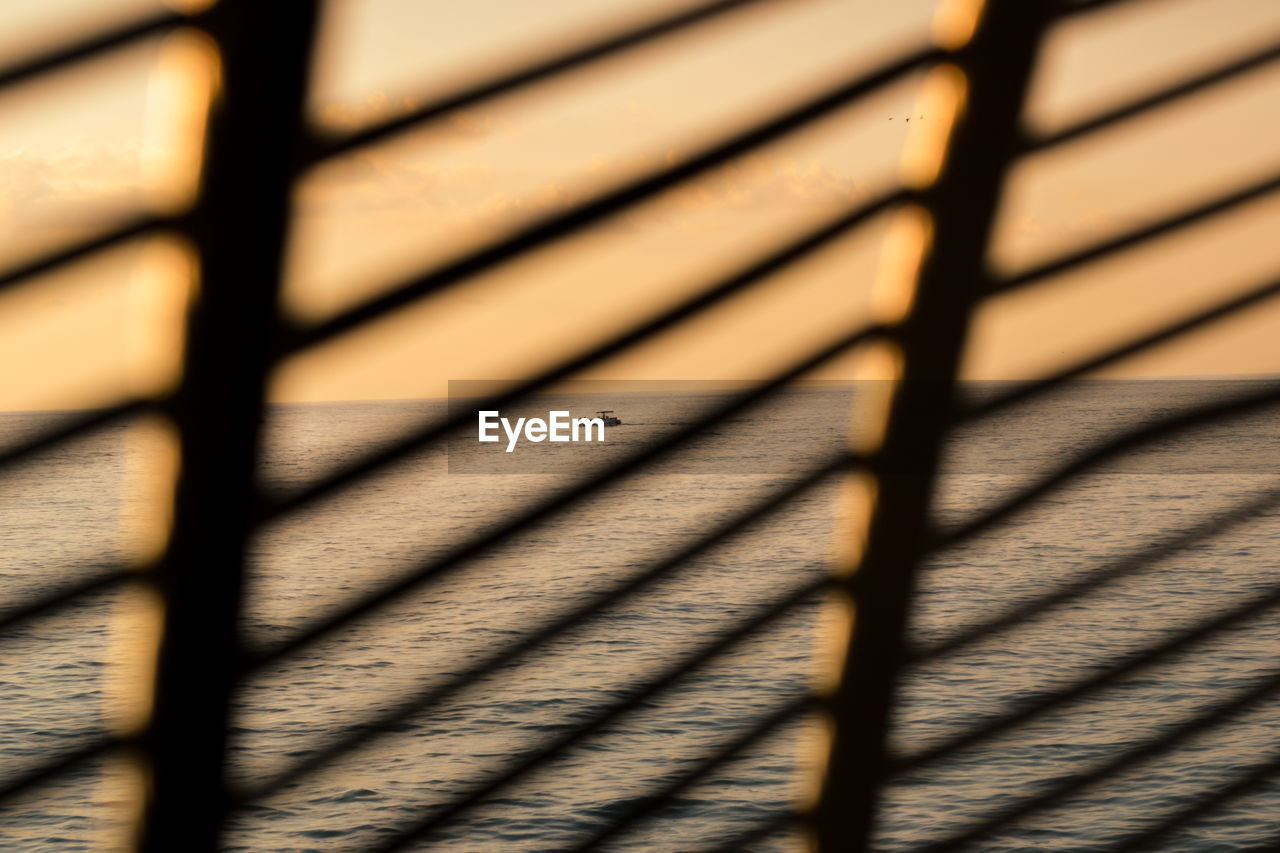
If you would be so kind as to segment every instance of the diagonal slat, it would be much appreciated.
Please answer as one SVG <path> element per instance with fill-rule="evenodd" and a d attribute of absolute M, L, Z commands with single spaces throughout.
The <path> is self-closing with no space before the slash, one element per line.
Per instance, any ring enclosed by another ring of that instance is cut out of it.
<path fill-rule="evenodd" d="M 443 97 L 379 124 L 335 139 L 323 139 L 313 142 L 311 148 L 303 154 L 304 163 L 313 165 L 323 160 L 375 143 L 402 132 L 413 129 L 453 112 L 580 68 L 614 55 L 752 6 L 776 3 L 780 0 L 714 0 L 681 11 L 622 33 L 611 35 L 589 44 Z"/>
<path fill-rule="evenodd" d="M 1157 221 L 1105 239 L 1085 248 L 1018 273 L 1008 278 L 994 280 L 986 295 L 992 296 L 1022 288 L 1039 281 L 1135 246 L 1233 209 L 1280 189 L 1280 174 L 1274 174 L 1262 180 L 1167 216 Z"/>
<path fill-rule="evenodd" d="M 1276 693 L 1280 688 L 1280 675 L 1273 674 L 1254 687 L 1238 693 L 1227 701 L 1186 721 L 1167 732 L 1142 745 L 1126 751 L 1099 766 L 1054 785 L 1046 791 L 971 827 L 939 841 L 917 848 L 922 853 L 941 853 L 969 846 L 975 841 L 1014 822 L 1099 783 L 1142 761 L 1157 757 L 1175 748 L 1188 739 L 1223 723 L 1226 718 L 1245 711 Z"/>
<path fill-rule="evenodd" d="M 88 580 L 76 584 L 68 588 L 44 595 L 15 606 L 5 608 L 0 614 L 0 635 L 32 619 L 64 606 L 78 599 L 111 590 L 138 576 L 136 570 L 122 566 L 110 566 L 104 571 L 98 573 Z"/>
<path fill-rule="evenodd" d="M 838 473 L 851 467 L 857 461 L 851 456 L 841 454 L 706 533 L 692 543 L 585 603 L 476 662 L 441 684 L 411 695 L 386 712 L 366 722 L 361 728 L 303 760 L 269 782 L 241 795 L 241 799 L 255 799 L 315 771 L 376 737 L 379 733 L 393 730 L 410 717 L 442 702 L 476 681 L 514 663 L 575 627 L 588 621 L 602 610 L 640 592 L 710 549 L 737 535 Z"/>
<path fill-rule="evenodd" d="M 600 845 L 634 824 L 643 820 L 667 805 L 679 794 L 701 781 L 709 774 L 805 711 L 815 707 L 815 700 L 809 696 L 801 696 L 756 723 L 731 741 L 708 754 L 696 767 L 650 794 L 643 796 L 638 804 L 612 819 L 610 823 L 581 843 L 571 848 L 567 853 L 585 853 L 590 850 L 598 849 Z"/>
<path fill-rule="evenodd" d="M 1280 44 L 1273 44 L 1206 72 L 1194 76 L 1180 83 L 1116 108 L 1044 137 L 1028 141 L 1026 152 L 1034 152 L 1060 145 L 1142 114 L 1166 104 L 1172 103 L 1280 60 Z"/>
<path fill-rule="evenodd" d="M 0 69 L 0 87 L 6 87 L 47 72 L 59 70 L 64 67 L 192 20 L 172 12 L 167 12 L 115 28 Z"/>
<path fill-rule="evenodd" d="M 1271 382 L 1263 390 L 1224 401 L 1217 401 L 1202 405 L 1156 423 L 1137 428 L 1108 441 L 1065 464 L 1036 483 L 984 513 L 978 518 L 954 530 L 935 534 L 934 549 L 940 549 L 952 547 L 989 529 L 1079 476 L 1124 453 L 1145 446 L 1183 430 L 1243 415 L 1280 400 L 1280 385 Z"/>
<path fill-rule="evenodd" d="M 1092 693 L 1124 677 L 1148 668 L 1208 637 L 1264 612 L 1280 603 L 1280 586 L 1205 621 L 1163 642 L 1154 645 L 1105 671 L 1079 681 L 1069 687 L 1057 689 L 1048 697 L 974 728 L 964 734 L 936 746 L 899 759 L 892 764 L 893 774 L 912 771 L 984 742 L 1013 728 L 1024 724 L 1062 705 Z"/>
<path fill-rule="evenodd" d="M 84 258 L 92 254 L 160 228 L 172 221 L 153 215 L 141 215 L 120 224 L 100 235 L 66 248 L 56 250 L 47 255 L 26 262 L 5 271 L 0 271 L 0 292 L 58 267 Z"/>
<path fill-rule="evenodd" d="M 909 665 L 946 656 L 993 635 L 1030 620 L 1060 605 L 1148 568 L 1197 544 L 1207 541 L 1263 514 L 1280 508 L 1280 488 L 1270 491 L 1261 497 L 1238 506 L 1230 512 L 1150 546 L 1113 564 L 1088 572 L 1078 579 L 1044 595 L 1032 599 L 995 618 L 968 629 L 950 639 L 910 652 L 907 659 Z"/>
<path fill-rule="evenodd" d="M 1105 8 L 1143 2 L 1143 0 L 1053 0 L 1057 7 L 1056 11 L 1059 16 L 1067 16 L 1092 12 Z"/>
<path fill-rule="evenodd" d="M 416 301 L 514 259 L 534 249 L 600 223 L 612 215 L 807 126 L 855 100 L 885 86 L 939 57 L 939 51 L 927 48 L 868 73 L 857 75 L 749 128 L 714 143 L 682 161 L 616 187 L 572 209 L 533 222 L 506 239 L 444 264 L 435 270 L 396 285 L 386 293 L 370 299 L 310 328 L 295 330 L 284 342 L 281 355 L 296 352 L 385 316 Z"/>
<path fill-rule="evenodd" d="M 78 415 L 59 425 L 27 440 L 0 451 L 0 471 L 25 462 L 30 457 L 65 441 L 69 441 L 152 408 L 147 402 L 138 400 L 124 402 L 107 409 L 92 411 Z"/>
<path fill-rule="evenodd" d="M 456 546 L 441 558 L 417 568 L 401 578 L 312 626 L 299 636 L 274 647 L 269 653 L 258 655 L 251 665 L 256 666 L 292 654 L 354 621 L 376 611 L 409 593 L 431 578 L 489 550 L 502 542 L 580 502 L 616 480 L 645 468 L 655 460 L 674 451 L 715 424 L 749 408 L 787 385 L 857 346 L 880 338 L 886 333 L 879 325 L 868 325 L 848 334 L 817 352 L 798 361 L 768 381 L 736 396 L 704 416 L 616 463 L 590 480 L 552 494 L 520 515 L 501 524 L 494 530 Z"/>
<path fill-rule="evenodd" d="M 1252 286 L 1238 296 L 1223 301 L 1103 352 L 1096 356 L 1088 357 L 1061 371 L 1044 378 L 1025 383 L 1011 391 L 985 402 L 960 408 L 954 419 L 959 423 L 977 419 L 1041 395 L 1073 379 L 1082 377 L 1194 330 L 1240 313 L 1280 294 L 1280 278 L 1274 278 Z"/>
<path fill-rule="evenodd" d="M 536 222 L 512 238 L 406 282 L 388 297 L 379 297 L 312 329 L 297 330 L 273 354 L 296 352 L 394 311 L 425 295 L 450 286 L 479 271 L 507 261 L 548 242 L 573 233 L 736 155 L 693 168 L 696 159 L 612 190 L 562 217 Z M 374 142 L 471 103 L 516 90 L 630 48 L 767 0 L 714 0 L 628 32 L 612 36 L 440 100 L 407 115 L 336 140 L 303 140 L 302 160 L 306 164 Z M 707 291 L 605 343 L 567 361 L 499 398 L 510 400 L 545 387 L 697 313 L 817 247 L 813 236 L 769 255 Z M 962 413 L 961 420 L 985 414 L 1186 332 L 1257 305 L 1280 292 L 1280 280 L 1273 280 L 1184 320 L 1081 363 L 1047 380 L 1031 383 L 990 404 Z M 1151 226 L 1121 235 L 1067 258 L 1056 260 L 997 285 L 991 294 L 1024 285 L 1234 208 L 1280 188 L 1280 175 L 1266 181 L 1208 202 Z M 1274 62 L 1280 55 L 1280 46 L 1272 46 L 1028 144 L 1028 151 L 1058 145 Z M 1082 579 L 1035 602 L 1035 612 L 1138 569 L 1161 557 L 1221 531 L 1275 505 L 1278 496 L 1270 495 Z M 1190 420 L 1179 417 L 1148 430 L 1138 430 L 1096 451 L 1080 468 L 1071 464 L 996 512 L 1012 513 L 1099 461 L 1182 428 L 1248 409 L 1255 403 L 1231 402 L 1197 411 Z M 185 20 L 171 15 L 133 24 L 28 62 L 0 70 L 0 85 L 11 83 L 103 51 Z M 462 417 L 415 432 L 389 453 L 371 457 L 314 487 L 280 501 L 266 502 L 257 519 L 265 520 L 294 509 L 347 484 L 419 446 L 438 439 L 461 423 Z M 0 274 L 0 291 L 37 274 L 165 224 L 165 219 L 138 220 L 97 239 Z M 32 453 L 152 405 L 138 401 L 92 415 L 0 455 L 0 469 L 20 462 Z M 547 512 L 513 519 L 501 529 L 509 536 L 568 506 L 596 488 L 645 464 L 640 455 L 584 487 L 584 491 L 557 494 L 539 506 Z M 0 630 L 92 591 L 110 588 L 131 576 L 124 572 L 97 577 L 75 589 L 23 605 L 0 620 Z M 581 620 L 603 604 L 597 602 L 558 620 L 550 630 L 536 633 L 489 659 L 489 673 Z M 943 646 L 923 650 L 920 655 L 938 656 L 1031 616 L 1033 608 L 1028 605 L 977 627 Z M 755 507 L 659 564 L 664 572 L 733 533 L 734 526 L 768 510 Z M 377 608 L 364 601 L 284 649 L 278 648 L 250 663 L 257 667 L 314 641 L 316 637 Z M 79 764 L 89 753 L 77 753 L 50 764 L 0 790 L 0 800 Z M 795 816 L 786 813 L 724 843 L 717 849 L 737 849 L 794 823 Z M 963 844 L 989 831 L 1041 807 L 1035 799 L 1012 816 L 1004 815 L 941 843 Z M 411 583 L 379 594 L 382 603 L 395 599 L 454 564 L 445 562 L 420 567 Z M 1059 14 L 1075 14 L 1117 5 L 1128 0 L 1087 0 L 1081 3 L 1057 3 Z M 1001 520 L 988 515 L 972 526 L 942 537 L 934 544 L 945 547 Z M 446 559 L 460 562 L 492 545 L 494 540 L 484 539 L 463 544 Z M 903 197 L 896 194 L 849 214 L 861 220 Z M 1179 815 L 1178 820 L 1222 800 L 1222 794 L 1213 794 Z M 740 153 L 752 150 L 772 137 L 743 141 L 741 136 L 726 144 L 741 144 Z M 622 817 L 625 823 L 659 807 L 660 798 Z M 591 848 L 622 829 L 617 823 L 585 843 Z M 1162 748 L 1163 740 L 1138 749 L 1139 758 L 1126 759 L 1126 765 Z M 662 789 L 669 796 L 694 780 L 686 776 Z M 1076 780 L 1042 797 L 1044 803 L 1056 802 Z M 927 52 L 916 57 L 901 74 L 938 56 Z M 1236 792 L 1262 772 L 1257 769 L 1226 790 Z M 421 826 L 391 843 L 393 848 L 426 831 Z M 1134 838 L 1150 840 L 1169 828 L 1155 827 Z M 719 751 L 701 766 L 709 769 L 729 754 Z M 684 438 L 658 445 L 657 454 L 678 447 Z M 478 670 L 470 670 L 455 686 L 478 676 Z M 867 331 L 861 341 L 885 332 L 879 329 Z M 1276 398 L 1268 390 L 1257 406 Z M 90 745 L 89 749 L 108 749 L 116 744 Z M 722 144 L 704 150 L 704 154 L 725 149 Z M 847 459 L 833 464 L 838 471 L 851 461 Z M 1096 780 L 1103 771 L 1094 770 L 1088 778 Z M 1211 719 L 1216 722 L 1222 713 L 1220 708 Z M 853 224 L 846 219 L 840 233 Z M 1187 725 L 1205 727 L 1197 719 Z M 639 587 L 628 587 L 618 598 Z M 816 472 L 801 479 L 818 478 Z"/>
<path fill-rule="evenodd" d="M 906 194 L 894 192 L 857 205 L 795 241 L 755 259 L 673 307 L 635 325 L 599 345 L 571 357 L 505 392 L 483 400 L 476 407 L 485 410 L 499 410 L 624 351 L 746 290 L 797 262 L 906 198 Z M 388 466 L 459 429 L 470 424 L 470 413 L 447 417 L 443 422 L 417 429 L 383 449 L 358 460 L 317 483 L 283 499 L 264 502 L 263 521 L 292 512 Z"/>
<path fill-rule="evenodd" d="M 101 737 L 93 742 L 56 758 L 36 768 L 24 772 L 0 785 L 0 804 L 17 796 L 33 787 L 52 780 L 80 766 L 84 763 L 99 757 L 123 743 L 115 737 Z"/>
<path fill-rule="evenodd" d="M 802 822 L 800 816 L 789 812 L 783 812 L 759 823 L 755 826 L 743 831 L 712 847 L 699 849 L 696 853 L 739 853 L 753 844 L 770 837 Z"/>
<path fill-rule="evenodd" d="M 1180 805 L 1175 813 L 1155 825 L 1127 837 L 1108 849 L 1122 853 L 1141 850 L 1150 850 L 1170 834 L 1194 820 L 1211 813 L 1222 806 L 1263 786 L 1274 781 L 1280 770 L 1280 757 L 1274 757 L 1226 784 L 1201 796 L 1192 803 Z"/>
<path fill-rule="evenodd" d="M 548 761 L 674 685 L 684 677 L 762 631 L 766 627 L 830 586 L 831 579 L 824 577 L 800 587 L 784 597 L 759 610 L 756 614 L 701 646 L 697 651 L 671 665 L 625 698 L 609 705 L 586 722 L 517 758 L 513 766 L 494 778 L 475 782 L 465 788 L 465 794 L 373 849 L 382 853 L 400 850 L 480 804 L 486 798 L 543 765 Z"/>

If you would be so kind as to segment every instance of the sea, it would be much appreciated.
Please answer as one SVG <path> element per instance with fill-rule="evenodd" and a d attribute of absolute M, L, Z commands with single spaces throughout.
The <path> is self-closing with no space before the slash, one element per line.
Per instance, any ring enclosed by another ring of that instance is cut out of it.
<path fill-rule="evenodd" d="M 707 429 L 699 438 L 458 563 L 451 549 L 497 531 L 505 521 L 691 424 L 738 393 L 723 386 L 636 387 L 534 398 L 512 413 L 613 411 L 623 420 L 600 442 L 480 445 L 471 434 L 413 451 L 395 464 L 267 524 L 252 543 L 242 637 L 265 660 L 236 696 L 227 784 L 256 794 L 227 824 L 226 851 L 347 851 L 386 845 L 445 813 L 405 848 L 471 851 L 570 851 L 595 838 L 609 851 L 693 851 L 718 848 L 815 796 L 829 727 L 807 710 L 760 725 L 830 680 L 848 621 L 824 593 L 802 595 L 826 577 L 862 518 L 851 474 L 822 478 L 739 532 L 706 545 L 677 566 L 650 571 L 847 449 L 880 392 L 861 386 L 819 384 L 793 388 Z M 899 683 L 888 746 L 905 769 L 883 790 L 873 850 L 915 851 L 990 823 L 966 848 L 992 851 L 1105 850 L 1169 822 L 1150 850 L 1242 851 L 1280 833 L 1280 696 L 1255 689 L 1280 675 L 1280 608 L 1261 604 L 1234 620 L 1219 616 L 1280 588 L 1280 412 L 1275 405 L 1165 436 L 1087 467 L 1007 513 L 1005 505 L 1117 435 L 1263 387 L 1253 381 L 1085 381 L 959 424 L 946 445 L 931 518 L 944 541 L 918 575 L 908 640 L 916 656 Z M 154 482 L 164 468 L 144 423 L 114 424 L 41 453 L 0 477 L 0 612 L 76 583 L 137 554 L 139 532 L 155 521 Z M 145 612 L 130 589 L 87 596 L 0 634 L 0 783 L 118 728 L 145 681 Z M 265 418 L 261 487 L 275 496 L 299 491 L 448 412 L 446 400 L 275 405 Z M 0 805 L 0 850 L 97 851 L 126 843 L 140 788 L 128 756 L 106 756 Z M 353 602 L 444 563 L 394 601 L 297 649 L 275 653 Z M 52 426 L 62 413 L 0 413 L 0 448 Z M 801 833 L 784 826 L 742 848 L 776 853 L 809 849 Z M 523 649 L 524 638 L 593 605 L 569 630 Z M 997 399 L 1012 387 L 994 382 L 965 388 L 970 405 Z M 1105 675 L 1161 643 L 1175 646 L 1146 665 Z M 647 572 L 652 576 L 621 599 L 594 604 Z M 1046 801 L 1013 820 L 1001 816 L 1041 796 Z M 1217 618 L 1221 623 L 1189 643 L 1177 639 Z M 300 776 L 286 773 L 319 754 L 327 757 Z M 762 611 L 791 596 L 796 602 L 763 620 Z M 677 779 L 697 770 L 694 781 L 660 796 Z M 556 741 L 565 748 L 532 763 Z"/>

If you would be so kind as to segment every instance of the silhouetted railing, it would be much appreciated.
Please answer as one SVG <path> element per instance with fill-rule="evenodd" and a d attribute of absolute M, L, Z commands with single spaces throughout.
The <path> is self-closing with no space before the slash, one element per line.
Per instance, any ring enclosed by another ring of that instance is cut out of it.
<path fill-rule="evenodd" d="M 208 132 L 203 190 L 190 212 L 132 218 L 98 236 L 0 273 L 0 290 L 146 233 L 173 232 L 190 239 L 200 259 L 202 294 L 189 322 L 185 377 L 176 394 L 158 399 L 123 399 L 2 452 L 0 473 L 46 449 L 147 411 L 174 422 L 183 452 L 166 555 L 154 565 L 102 565 L 88 579 L 44 598 L 10 603 L 0 615 L 0 632 L 121 584 L 150 586 L 166 604 L 147 728 L 97 739 L 0 778 L 0 800 L 6 800 L 116 749 L 133 750 L 150 776 L 138 846 L 153 851 L 212 849 L 228 816 L 309 775 L 463 688 L 546 645 L 600 611 L 679 571 L 682 565 L 815 488 L 854 470 L 877 478 L 878 491 L 860 567 L 793 588 L 609 704 L 467 788 L 378 846 L 399 850 L 446 824 L 788 613 L 826 593 L 848 596 L 859 610 L 844 671 L 832 692 L 802 697 L 743 722 L 738 736 L 658 788 L 572 849 L 596 849 L 786 723 L 817 708 L 834 720 L 834 737 L 821 795 L 811 808 L 777 815 L 715 849 L 733 850 L 791 826 L 813 832 L 821 850 L 862 850 L 870 845 L 880 794 L 893 780 L 1002 734 L 1279 605 L 1280 588 L 1264 592 L 1173 636 L 1162 637 L 1120 663 L 919 752 L 895 756 L 888 747 L 896 685 L 911 666 L 941 660 L 1277 507 L 1280 489 L 1065 584 L 933 646 L 913 647 L 907 635 L 914 583 L 921 566 L 939 552 L 984 533 L 1110 459 L 1188 428 L 1280 402 L 1280 383 L 1188 411 L 1120 435 L 955 529 L 936 530 L 928 511 L 944 443 L 957 425 L 971 424 L 1153 347 L 1261 306 L 1280 292 L 1274 273 L 1246 291 L 984 402 L 960 403 L 954 387 L 971 317 L 984 300 L 1088 264 L 1234 210 L 1280 189 L 1275 175 L 1004 278 L 986 262 L 1005 176 L 1021 157 L 1099 131 L 1280 60 L 1280 44 L 1263 49 L 1042 138 L 1028 138 L 1021 122 L 1027 86 L 1046 27 L 1060 17 L 1118 3 L 989 2 L 971 37 L 915 52 L 812 95 L 660 169 L 612 187 L 573 208 L 532 222 L 505 238 L 413 276 L 315 326 L 293 325 L 277 309 L 291 193 L 302 172 L 333 157 L 633 48 L 772 0 L 722 0 L 703 4 L 453 93 L 406 114 L 337 138 L 316 133 L 303 119 L 316 13 L 313 4 L 226 2 L 191 17 L 164 14 L 0 70 L 0 86 L 11 86 L 156 33 L 193 26 L 213 37 L 223 64 L 222 92 Z M 254 481 L 267 376 L 278 362 L 557 241 L 804 127 L 921 69 L 953 66 L 964 100 L 933 177 L 855 205 L 780 250 L 744 254 L 739 267 L 682 301 L 484 401 L 479 408 L 500 409 L 674 328 L 769 279 L 888 210 L 915 204 L 933 225 L 906 314 L 861 325 L 680 429 L 467 539 L 270 648 L 248 647 L 239 633 L 247 543 L 265 522 L 300 511 L 470 424 L 468 414 L 426 424 L 293 493 L 264 495 Z M 872 341 L 897 349 L 903 365 L 880 449 L 838 454 L 684 546 L 544 626 L 495 649 L 446 681 L 412 692 L 283 771 L 240 787 L 224 782 L 232 694 L 247 676 L 309 647 L 581 502 L 846 353 Z M 1274 674 L 1158 735 L 920 848 L 946 851 L 964 846 L 1178 744 L 1275 694 L 1280 676 Z M 1185 823 L 1275 780 L 1280 761 L 1272 758 L 1120 842 L 1114 850 L 1148 848 Z M 238 347 L 230 352 L 221 339 L 234 327 Z"/>

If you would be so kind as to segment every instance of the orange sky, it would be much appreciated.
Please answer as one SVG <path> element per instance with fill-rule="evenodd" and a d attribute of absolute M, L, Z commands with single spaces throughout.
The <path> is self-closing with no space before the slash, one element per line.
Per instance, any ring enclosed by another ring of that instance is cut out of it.
<path fill-rule="evenodd" d="M 794 0 L 751 11 L 481 107 L 319 169 L 299 187 L 285 298 L 289 315 L 311 323 L 384 289 L 411 271 L 452 257 L 739 128 L 800 95 L 926 42 L 933 2 Z M 720 272 L 894 183 L 918 94 L 918 76 L 753 156 L 380 323 L 297 357 L 280 369 L 272 393 L 283 400 L 440 396 L 449 378 L 518 377 L 693 291 Z M 1025 163 L 1013 176 L 992 262 L 1011 271 L 1280 170 L 1280 71 L 1273 68 Z M 157 203 L 156 188 L 173 179 L 175 129 L 191 123 L 165 98 L 166 48 L 155 40 L 0 96 L 0 266 L 6 267 Z M 558 0 L 534 5 L 510 0 L 467 3 L 347 0 L 329 3 L 312 107 L 317 123 L 342 130 L 598 33 L 687 5 L 683 0 Z M 1028 376 L 1280 271 L 1280 200 L 1275 193 L 1232 216 L 989 304 L 979 315 L 965 373 L 974 379 Z M 142 251 L 130 245 L 0 296 L 0 409 L 101 405 L 133 390 L 152 390 L 170 377 L 186 266 L 180 249 Z M 1052 34 L 1027 120 L 1046 131 L 1280 37 L 1280 5 L 1266 0 L 1160 0 L 1082 19 Z M 753 378 L 868 315 L 887 222 L 879 220 L 752 294 L 592 374 L 620 378 Z M 1124 376 L 1280 372 L 1280 309 L 1119 368 Z M 62 0 L 0 5 L 0 51 L 11 57 L 67 35 L 68 20 L 87 29 L 156 5 L 142 0 Z"/>

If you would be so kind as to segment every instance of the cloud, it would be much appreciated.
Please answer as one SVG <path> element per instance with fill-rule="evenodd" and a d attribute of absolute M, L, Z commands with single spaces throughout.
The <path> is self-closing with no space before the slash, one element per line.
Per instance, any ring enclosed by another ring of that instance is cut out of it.
<path fill-rule="evenodd" d="M 108 145 L 82 140 L 56 149 L 36 152 L 19 151 L 0 158 L 0 195 L 10 221 L 43 220 L 52 216 L 78 218 L 89 208 L 112 204 L 119 200 L 140 197 L 144 190 L 143 156 L 139 147 L 132 143 Z"/>
<path fill-rule="evenodd" d="M 147 207 L 145 156 L 138 143 L 129 140 L 106 143 L 81 138 L 52 149 L 35 151 L 15 150 L 0 158 L 0 262 L 8 263 L 99 230 L 122 217 Z"/>

